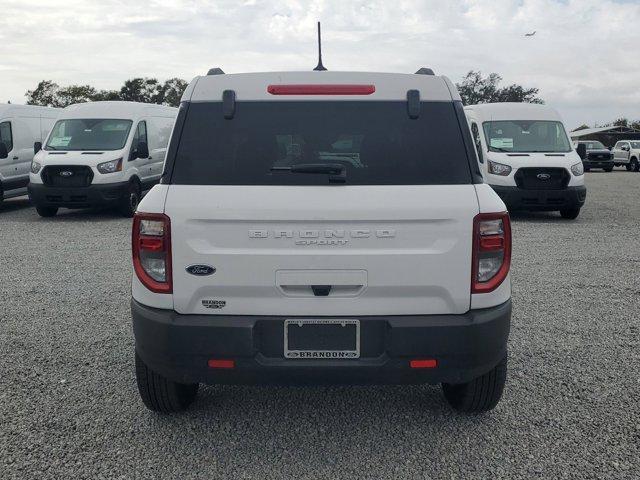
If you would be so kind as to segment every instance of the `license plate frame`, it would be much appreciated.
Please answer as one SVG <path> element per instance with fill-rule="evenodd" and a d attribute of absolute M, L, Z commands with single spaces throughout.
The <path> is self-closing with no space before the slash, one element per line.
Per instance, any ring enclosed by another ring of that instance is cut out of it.
<path fill-rule="evenodd" d="M 354 359 L 360 358 L 360 320 L 356 319 L 285 319 L 283 326 L 283 342 L 284 357 L 287 359 L 302 359 L 331 360 Z M 355 346 L 351 349 L 289 349 L 289 343 L 290 337 L 288 328 L 292 325 L 298 326 L 302 328 L 306 325 L 339 325 L 343 327 L 350 325 L 355 325 Z"/>

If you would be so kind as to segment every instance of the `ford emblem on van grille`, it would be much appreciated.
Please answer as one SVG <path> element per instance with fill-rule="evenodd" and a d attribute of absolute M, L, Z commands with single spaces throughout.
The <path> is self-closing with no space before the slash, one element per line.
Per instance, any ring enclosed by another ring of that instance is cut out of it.
<path fill-rule="evenodd" d="M 545 181 L 551 179 L 551 175 L 547 173 L 541 173 L 537 175 L 537 179 Z"/>
<path fill-rule="evenodd" d="M 59 172 L 59 175 L 63 177 L 68 177 L 73 176 L 73 172 L 68 170 L 64 170 Z"/>
<path fill-rule="evenodd" d="M 216 272 L 216 270 L 214 267 L 207 265 L 201 265 L 191 265 L 186 267 L 186 271 L 192 275 L 201 276 L 205 276 L 210 275 Z"/>

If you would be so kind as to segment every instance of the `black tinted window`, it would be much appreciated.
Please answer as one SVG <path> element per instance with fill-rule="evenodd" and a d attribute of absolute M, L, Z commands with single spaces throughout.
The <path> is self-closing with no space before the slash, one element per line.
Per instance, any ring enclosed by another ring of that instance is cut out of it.
<path fill-rule="evenodd" d="M 11 124 L 10 122 L 2 122 L 0 125 L 0 142 L 4 143 L 6 147 L 9 152 L 13 149 L 13 144 Z"/>
<path fill-rule="evenodd" d="M 413 120 L 408 117 L 406 102 L 237 102 L 234 119 L 224 119 L 221 102 L 190 104 L 178 148 L 171 182 L 177 184 L 264 185 L 328 185 L 328 175 L 321 173 L 292 173 L 285 168 L 301 164 L 341 164 L 346 168 L 346 184 L 456 184 L 471 183 L 471 174 L 466 152 L 453 104 L 444 102 L 423 103 L 420 118 Z"/>

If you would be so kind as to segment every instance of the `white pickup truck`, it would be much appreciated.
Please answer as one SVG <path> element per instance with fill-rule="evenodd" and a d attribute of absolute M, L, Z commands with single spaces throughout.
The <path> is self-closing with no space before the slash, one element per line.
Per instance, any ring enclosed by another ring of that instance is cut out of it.
<path fill-rule="evenodd" d="M 401 74 L 329 72 L 287 72 L 226 75 L 214 68 L 211 74 L 194 79 L 185 92 L 169 146 L 162 179 L 141 202 L 133 222 L 133 285 L 132 314 L 136 348 L 136 373 L 140 394 L 146 407 L 161 412 L 181 411 L 194 401 L 199 384 L 414 383 L 441 383 L 447 401 L 459 411 L 478 412 L 492 409 L 500 400 L 506 376 L 507 346 L 511 314 L 510 258 L 511 248 L 510 220 L 502 200 L 483 180 L 459 95 L 449 79 L 431 74 Z"/>

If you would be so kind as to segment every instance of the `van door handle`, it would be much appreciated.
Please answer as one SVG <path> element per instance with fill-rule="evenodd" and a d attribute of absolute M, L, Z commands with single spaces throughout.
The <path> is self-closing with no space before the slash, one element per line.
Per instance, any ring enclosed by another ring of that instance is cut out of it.
<path fill-rule="evenodd" d="M 154 158 L 150 156 L 147 158 L 150 159 L 150 160 Z"/>
<path fill-rule="evenodd" d="M 20 158 L 18 156 L 14 156 L 13 159 L 13 160 L 17 160 Z"/>

